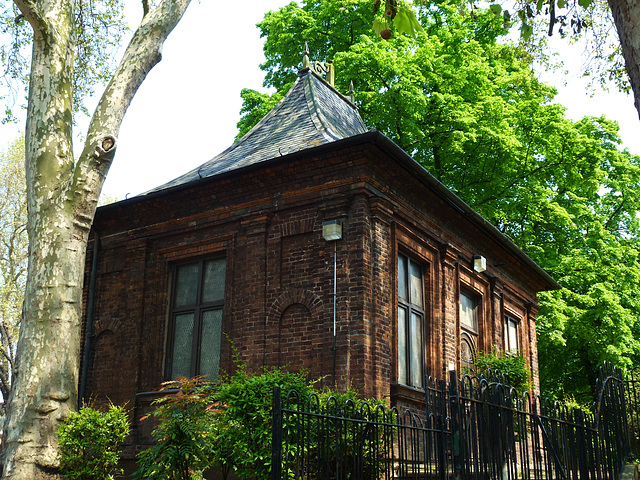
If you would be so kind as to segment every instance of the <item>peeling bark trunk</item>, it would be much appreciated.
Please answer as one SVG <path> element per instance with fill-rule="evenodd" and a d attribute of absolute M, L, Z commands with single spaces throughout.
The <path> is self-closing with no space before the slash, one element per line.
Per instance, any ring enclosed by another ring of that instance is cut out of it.
<path fill-rule="evenodd" d="M 74 42 L 74 2 L 70 0 L 14 0 L 33 28 L 34 34 L 26 133 L 25 137 L 29 247 L 29 263 L 23 315 L 18 343 L 14 382 L 9 400 L 2 447 L 4 466 L 2 478 L 26 480 L 59 478 L 57 454 L 57 430 L 60 424 L 76 406 L 79 374 L 83 276 L 87 241 L 101 189 L 115 152 L 117 135 L 126 110 L 149 71 L 160 61 L 162 45 L 182 16 L 191 0 L 164 0 L 145 16 L 126 50 L 122 61 L 100 100 L 91 121 L 84 150 L 77 162 L 73 159 L 72 136 L 72 86 Z"/>
<path fill-rule="evenodd" d="M 640 118 L 640 4 L 635 0 L 607 0 L 610 7 L 617 30 L 625 63 L 625 67 L 629 77 L 634 97 L 634 104 Z"/>

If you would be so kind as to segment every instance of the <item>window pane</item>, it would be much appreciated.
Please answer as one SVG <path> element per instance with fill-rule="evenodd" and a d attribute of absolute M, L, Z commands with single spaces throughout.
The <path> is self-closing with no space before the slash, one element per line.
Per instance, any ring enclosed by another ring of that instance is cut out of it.
<path fill-rule="evenodd" d="M 407 385 L 407 367 L 406 363 L 407 355 L 407 340 L 406 335 L 407 319 L 406 310 L 403 308 L 398 308 L 398 383 Z"/>
<path fill-rule="evenodd" d="M 422 356 L 423 345 L 422 338 L 422 316 L 412 312 L 411 316 L 410 335 L 411 361 L 411 385 L 417 387 L 421 387 L 423 383 L 422 365 L 423 367 Z"/>
<path fill-rule="evenodd" d="M 213 381 L 217 379 L 219 370 L 221 335 L 222 309 L 203 312 L 201 345 L 200 364 L 200 375 L 208 375 L 208 380 Z"/>
<path fill-rule="evenodd" d="M 178 307 L 196 304 L 199 267 L 197 263 L 195 264 L 185 265 L 177 268 L 176 277 L 175 302 L 174 305 Z"/>
<path fill-rule="evenodd" d="M 203 297 L 202 301 L 205 303 L 209 302 L 222 301 L 224 298 L 226 259 L 219 259 L 217 260 L 207 261 L 204 265 L 204 274 Z"/>
<path fill-rule="evenodd" d="M 506 321 L 506 332 L 505 339 L 507 343 L 506 348 L 508 352 L 519 352 L 518 331 L 518 324 L 516 320 L 507 316 Z"/>
<path fill-rule="evenodd" d="M 408 300 L 407 295 L 407 257 L 400 255 L 398 257 L 398 295 L 400 299 Z"/>
<path fill-rule="evenodd" d="M 477 310 L 478 303 L 476 299 L 465 294 L 461 292 L 460 299 L 460 319 L 462 325 L 475 331 L 477 331 L 478 327 Z"/>
<path fill-rule="evenodd" d="M 461 338 L 461 361 L 463 368 L 466 368 L 472 370 L 473 368 L 475 352 L 475 348 L 474 339 L 467 334 L 463 334 Z"/>
<path fill-rule="evenodd" d="M 182 376 L 187 377 L 191 377 L 191 359 L 194 319 L 194 313 L 176 315 L 175 320 L 175 331 L 173 349 L 173 358 L 171 372 L 171 377 L 174 379 Z"/>
<path fill-rule="evenodd" d="M 424 306 L 423 305 L 423 298 L 422 277 L 422 273 L 421 269 L 418 265 L 414 263 L 410 263 L 410 284 L 411 288 L 410 295 L 411 295 L 410 300 L 411 303 L 420 307 Z"/>

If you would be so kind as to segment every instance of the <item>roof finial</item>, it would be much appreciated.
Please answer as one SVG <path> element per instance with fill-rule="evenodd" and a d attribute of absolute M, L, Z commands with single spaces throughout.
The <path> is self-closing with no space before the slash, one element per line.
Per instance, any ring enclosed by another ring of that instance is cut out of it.
<path fill-rule="evenodd" d="M 305 41 L 303 56 L 302 69 L 311 68 L 311 64 L 309 58 L 309 49 L 307 41 Z"/>
<path fill-rule="evenodd" d="M 332 65 L 332 60 L 327 60 L 326 65 L 326 74 L 325 79 L 329 85 L 334 86 L 334 76 L 335 78 L 333 63 Z"/>
<path fill-rule="evenodd" d="M 349 98 L 352 104 L 355 103 L 354 91 L 355 93 L 353 81 L 351 79 L 350 83 L 349 92 L 348 90 L 349 96 Z"/>

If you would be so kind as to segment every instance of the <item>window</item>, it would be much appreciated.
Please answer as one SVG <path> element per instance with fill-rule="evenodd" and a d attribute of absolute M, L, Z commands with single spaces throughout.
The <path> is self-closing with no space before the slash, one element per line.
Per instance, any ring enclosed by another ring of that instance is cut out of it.
<path fill-rule="evenodd" d="M 167 369 L 169 378 L 190 377 L 197 375 L 208 375 L 209 380 L 217 380 L 219 369 L 226 263 L 225 259 L 211 259 L 175 266 L 173 276 L 170 317 L 171 321 L 169 351 L 167 358 Z"/>
<path fill-rule="evenodd" d="M 462 366 L 471 369 L 473 368 L 478 338 L 478 314 L 480 302 L 479 297 L 463 291 L 460 295 L 460 313 L 461 335 L 461 360 Z"/>
<path fill-rule="evenodd" d="M 400 254 L 398 260 L 398 383 L 410 386 L 422 388 L 424 384 L 423 374 L 424 370 L 423 352 L 424 348 L 423 334 L 424 330 L 424 293 L 422 268 L 408 257 Z"/>
<path fill-rule="evenodd" d="M 509 315 L 505 315 L 504 333 L 505 347 L 505 352 L 510 353 L 518 353 L 520 349 L 519 348 L 519 320 Z"/>

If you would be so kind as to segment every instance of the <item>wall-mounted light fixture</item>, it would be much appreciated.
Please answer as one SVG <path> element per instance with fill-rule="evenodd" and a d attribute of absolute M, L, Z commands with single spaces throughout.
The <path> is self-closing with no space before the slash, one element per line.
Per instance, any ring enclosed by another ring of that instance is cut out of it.
<path fill-rule="evenodd" d="M 322 232 L 323 238 L 327 241 L 333 241 L 338 240 L 342 238 L 342 224 L 340 220 L 329 220 L 322 223 Z"/>
<path fill-rule="evenodd" d="M 486 258 L 481 255 L 474 255 L 473 260 L 473 268 L 477 273 L 481 273 L 485 271 L 486 269 Z"/>
<path fill-rule="evenodd" d="M 322 222 L 322 234 L 324 239 L 329 242 L 334 240 L 334 262 L 333 295 L 333 386 L 336 387 L 336 364 L 337 344 L 336 340 L 337 336 L 337 314 L 336 310 L 337 292 L 337 240 L 342 239 L 342 222 L 339 220 L 330 220 Z"/>

